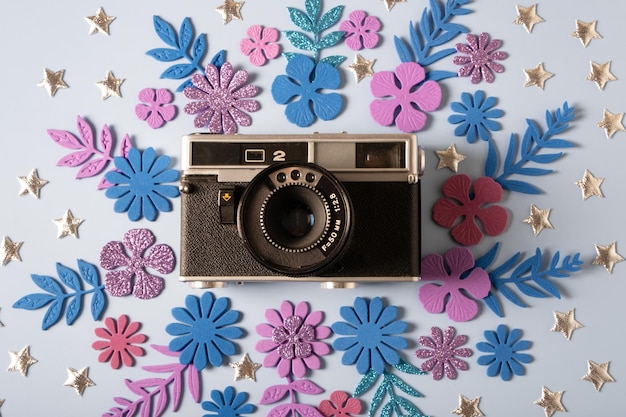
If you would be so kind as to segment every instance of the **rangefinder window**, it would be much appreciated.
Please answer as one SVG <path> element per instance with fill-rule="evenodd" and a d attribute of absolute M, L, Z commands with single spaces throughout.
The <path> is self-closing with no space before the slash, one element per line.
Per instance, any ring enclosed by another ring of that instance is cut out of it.
<path fill-rule="evenodd" d="M 405 143 L 356 143 L 356 168 L 406 168 L 406 164 Z"/>
<path fill-rule="evenodd" d="M 191 166 L 234 165 L 240 165 L 240 144 L 234 143 L 196 142 L 191 142 Z"/>

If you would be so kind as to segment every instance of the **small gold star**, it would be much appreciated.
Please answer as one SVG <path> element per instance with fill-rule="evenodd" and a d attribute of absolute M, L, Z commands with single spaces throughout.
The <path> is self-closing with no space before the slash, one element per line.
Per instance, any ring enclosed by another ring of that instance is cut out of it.
<path fill-rule="evenodd" d="M 237 381 L 246 378 L 256 382 L 255 372 L 261 367 L 261 364 L 252 362 L 247 352 L 240 361 L 230 363 L 231 368 L 235 369 L 235 375 L 234 380 Z"/>
<path fill-rule="evenodd" d="M 95 84 L 101 89 L 102 100 L 106 100 L 108 98 L 112 95 L 119 97 L 121 97 L 120 87 L 125 79 L 121 78 L 115 78 L 111 71 L 107 71 L 105 78 Z"/>
<path fill-rule="evenodd" d="M 542 386 L 542 397 L 533 403 L 543 408 L 545 413 L 546 417 L 551 417 L 555 411 L 567 411 L 563 406 L 561 400 L 564 391 L 552 392 L 544 386 Z"/>
<path fill-rule="evenodd" d="M 4 266 L 13 260 L 21 262 L 21 258 L 19 252 L 21 246 L 23 242 L 14 242 L 9 238 L 7 236 L 3 236 L 2 241 L 0 245 L 0 255 L 2 258 L 2 266 Z"/>
<path fill-rule="evenodd" d="M 62 218 L 54 219 L 53 222 L 57 226 L 58 230 L 57 238 L 62 238 L 70 235 L 76 238 L 79 238 L 78 233 L 78 228 L 84 220 L 80 219 L 74 217 L 68 208 Z"/>
<path fill-rule="evenodd" d="M 581 379 L 591 382 L 595 387 L 596 391 L 600 391 L 604 383 L 609 382 L 613 382 L 615 381 L 608 371 L 609 362 L 605 362 L 601 364 L 598 364 L 588 359 L 588 372 Z"/>
<path fill-rule="evenodd" d="M 557 311 L 554 312 L 555 323 L 551 330 L 551 331 L 556 332 L 560 332 L 570 341 L 573 331 L 583 327 L 583 325 L 577 321 L 574 316 L 574 310 L 572 309 L 566 313 L 562 313 Z"/>
<path fill-rule="evenodd" d="M 597 255 L 591 264 L 596 265 L 601 265 L 611 274 L 615 264 L 624 261 L 624 259 L 616 250 L 616 242 L 613 242 L 607 246 L 597 245 L 599 244 L 594 244 Z"/>
<path fill-rule="evenodd" d="M 532 203 L 530 215 L 523 220 L 524 223 L 530 224 L 533 230 L 535 237 L 545 228 L 552 229 L 553 227 L 548 218 L 550 213 L 551 209 L 539 209 Z"/>
<path fill-rule="evenodd" d="M 596 124 L 597 127 L 603 128 L 608 139 L 612 137 L 616 132 L 626 131 L 626 129 L 622 123 L 622 120 L 624 116 L 624 113 L 620 113 L 614 114 L 610 112 L 605 108 L 603 114 L 603 119 Z"/>
<path fill-rule="evenodd" d="M 534 4 L 528 7 L 524 7 L 516 4 L 516 8 L 518 16 L 516 18 L 513 22 L 515 24 L 524 26 L 528 33 L 531 33 L 533 28 L 535 24 L 539 23 L 544 22 L 544 19 L 537 15 L 536 10 L 537 4 Z"/>
<path fill-rule="evenodd" d="M 0 408 L 1 408 L 5 401 L 5 399 L 0 399 Z"/>
<path fill-rule="evenodd" d="M 9 353 L 11 360 L 9 367 L 6 369 L 9 371 L 16 371 L 20 372 L 24 376 L 26 376 L 29 367 L 34 364 L 39 362 L 29 354 L 29 346 L 26 346 L 18 352 L 9 351 Z"/>
<path fill-rule="evenodd" d="M 18 176 L 17 179 L 20 184 L 20 188 L 19 193 L 20 196 L 30 194 L 38 199 L 39 197 L 39 193 L 41 188 L 49 182 L 38 177 L 37 169 L 32 169 L 28 175 L 29 176 Z"/>
<path fill-rule="evenodd" d="M 547 71 L 543 68 L 543 63 L 539 63 L 536 67 L 529 69 L 525 69 L 523 70 L 526 75 L 526 79 L 523 87 L 536 86 L 543 90 L 545 81 L 554 76 L 554 74 Z"/>
<path fill-rule="evenodd" d="M 610 71 L 611 61 L 608 61 L 603 64 L 599 64 L 590 60 L 591 72 L 587 75 L 586 80 L 595 82 L 599 89 L 602 91 L 607 82 L 616 80 L 617 79 Z"/>
<path fill-rule="evenodd" d="M 224 4 L 218 6 L 215 10 L 222 15 L 224 24 L 229 23 L 232 19 L 243 20 L 241 15 L 240 10 L 244 3 L 245 2 L 239 2 L 231 0 L 224 0 Z"/>
<path fill-rule="evenodd" d="M 454 144 L 451 144 L 446 150 L 434 151 L 439 159 L 437 169 L 448 168 L 454 172 L 457 172 L 459 163 L 465 159 L 466 159 L 466 156 L 458 153 Z"/>
<path fill-rule="evenodd" d="M 57 71 L 53 71 L 47 68 L 44 68 L 44 78 L 36 85 L 46 89 L 50 97 L 53 97 L 56 93 L 58 89 L 68 88 L 68 85 L 63 81 L 64 73 L 64 69 Z"/>
<path fill-rule="evenodd" d="M 587 47 L 589 43 L 592 39 L 601 39 L 602 37 L 596 30 L 595 28 L 597 21 L 594 21 L 587 23 L 577 19 L 576 22 L 576 29 L 571 35 L 572 37 L 579 38 L 584 47 Z"/>
<path fill-rule="evenodd" d="M 89 387 L 95 386 L 95 384 L 88 376 L 88 368 L 86 367 L 77 371 L 76 369 L 72 368 L 67 368 L 68 377 L 63 386 L 73 387 L 76 392 L 80 397 L 88 386 Z"/>
<path fill-rule="evenodd" d="M 406 2 L 406 0 L 382 0 L 385 4 L 387 10 L 389 11 L 393 8 L 395 4 L 403 2 Z"/>
<path fill-rule="evenodd" d="M 372 67 L 376 59 L 368 60 L 364 59 L 359 53 L 355 55 L 354 63 L 347 67 L 354 75 L 357 82 L 360 82 L 364 77 L 373 75 Z"/>
<path fill-rule="evenodd" d="M 85 20 L 89 23 L 90 27 L 89 34 L 91 35 L 95 34 L 99 32 L 104 34 L 109 35 L 109 25 L 117 18 L 115 17 L 106 15 L 102 7 L 100 7 L 97 11 L 95 15 L 85 17 Z"/>
<path fill-rule="evenodd" d="M 459 401 L 459 405 L 456 409 L 451 412 L 451 414 L 455 414 L 464 417 L 479 417 L 484 415 L 478 407 L 480 401 L 480 397 L 473 398 L 471 400 L 464 396 L 460 394 Z"/>
<path fill-rule="evenodd" d="M 582 190 L 582 194 L 583 200 L 585 200 L 592 196 L 604 197 L 600 187 L 605 178 L 594 177 L 589 170 L 585 170 L 584 174 L 582 179 L 575 182 L 576 185 Z"/>

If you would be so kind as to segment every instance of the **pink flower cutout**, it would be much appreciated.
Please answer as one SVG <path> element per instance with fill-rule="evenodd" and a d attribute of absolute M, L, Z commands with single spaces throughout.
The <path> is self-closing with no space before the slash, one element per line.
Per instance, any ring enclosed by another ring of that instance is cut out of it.
<path fill-rule="evenodd" d="M 489 33 L 481 33 L 480 35 L 466 34 L 467 45 L 460 43 L 456 45 L 456 51 L 467 55 L 458 55 L 453 58 L 453 63 L 464 66 L 458 70 L 458 76 L 471 76 L 471 82 L 475 84 L 479 83 L 483 77 L 489 83 L 494 82 L 494 76 L 493 72 L 502 73 L 505 68 L 500 64 L 493 61 L 502 60 L 508 57 L 507 52 L 495 51 L 502 45 L 502 41 L 495 39 L 490 41 Z"/>
<path fill-rule="evenodd" d="M 285 377 L 292 374 L 301 379 L 308 369 L 314 370 L 321 367 L 320 356 L 330 354 L 330 345 L 318 340 L 328 338 L 331 334 L 330 327 L 319 325 L 323 319 L 323 313 L 319 311 L 309 312 L 309 305 L 305 302 L 301 302 L 296 305 L 295 309 L 289 301 L 282 301 L 279 311 L 272 309 L 266 309 L 265 316 L 269 323 L 264 323 L 257 325 L 256 330 L 259 335 L 268 339 L 259 341 L 255 347 L 257 351 L 268 354 L 264 357 L 263 366 L 268 367 L 276 367 L 280 377 Z"/>
<path fill-rule="evenodd" d="M 130 367 L 134 365 L 134 356 L 145 356 L 145 349 L 133 345 L 139 343 L 144 343 L 147 339 L 146 335 L 137 333 L 141 325 L 139 322 L 129 322 L 129 318 L 125 315 L 121 315 L 117 320 L 109 317 L 105 319 L 105 324 L 106 328 L 95 328 L 95 335 L 105 340 L 94 341 L 91 348 L 102 351 L 97 358 L 100 363 L 110 362 L 110 366 L 114 369 L 119 369 L 122 365 Z"/>
<path fill-rule="evenodd" d="M 468 363 L 457 357 L 468 357 L 472 355 L 471 349 L 467 348 L 459 348 L 468 341 L 466 335 L 455 335 L 455 329 L 450 326 L 444 331 L 434 325 L 431 329 L 431 337 L 425 336 L 420 336 L 418 340 L 420 345 L 425 348 L 417 349 L 415 353 L 418 358 L 425 359 L 420 368 L 424 372 L 432 372 L 433 379 L 437 380 L 441 380 L 445 374 L 450 379 L 457 379 L 457 370 L 469 370 Z"/>
<path fill-rule="evenodd" d="M 135 108 L 135 113 L 140 120 L 146 121 L 151 128 L 155 129 L 161 127 L 166 121 L 170 121 L 176 116 L 176 106 L 168 104 L 173 100 L 172 94 L 166 89 L 159 89 L 155 90 L 150 88 L 143 88 L 138 95 L 139 100 L 144 103 L 137 104 Z"/>
<path fill-rule="evenodd" d="M 451 228 L 451 235 L 456 242 L 466 246 L 478 244 L 484 235 L 477 224 L 481 224 L 485 233 L 490 236 L 495 236 L 503 232 L 506 226 L 508 216 L 506 210 L 500 206 L 495 205 L 484 207 L 490 203 L 496 203 L 501 200 L 503 191 L 501 185 L 491 178 L 484 176 L 477 179 L 471 187 L 471 179 L 465 174 L 457 174 L 446 180 L 442 187 L 442 191 L 445 197 L 439 199 L 434 205 L 432 211 L 432 217 L 435 222 L 442 227 Z M 459 218 L 463 219 L 457 224 Z"/>
<path fill-rule="evenodd" d="M 380 30 L 381 26 L 379 19 L 374 16 L 368 16 L 363 10 L 356 10 L 349 14 L 349 20 L 342 21 L 339 29 L 345 32 L 345 41 L 349 48 L 355 51 L 363 48 L 372 49 L 379 43 L 379 35 L 376 33 Z"/>
<path fill-rule="evenodd" d="M 458 247 L 448 250 L 443 257 L 438 254 L 428 255 L 422 259 L 421 268 L 421 281 L 442 281 L 441 284 L 428 283 L 420 287 L 418 297 L 427 312 L 434 313 L 441 313 L 445 310 L 450 319 L 457 322 L 462 322 L 470 320 L 475 317 L 478 312 L 477 302 L 465 294 L 470 295 L 477 299 L 481 299 L 487 296 L 490 290 L 491 283 L 487 272 L 479 267 L 474 268 L 474 259 L 469 249 Z M 471 270 L 466 277 L 461 278 L 462 273 Z"/>
<path fill-rule="evenodd" d="M 373 95 L 378 98 L 370 103 L 370 113 L 375 121 L 384 126 L 388 126 L 394 123 L 402 131 L 407 133 L 421 130 L 425 125 L 427 116 L 423 111 L 435 111 L 442 101 L 442 92 L 438 83 L 432 80 L 425 81 L 425 71 L 420 65 L 414 62 L 405 62 L 396 67 L 395 73 L 390 71 L 379 71 L 374 74 L 370 83 L 370 88 Z"/>
<path fill-rule="evenodd" d="M 131 285 L 133 295 L 141 299 L 149 299 L 157 296 L 163 289 L 163 279 L 148 273 L 145 268 L 152 268 L 161 273 L 169 273 L 173 271 L 175 264 L 175 258 L 173 250 L 165 244 L 154 245 L 156 239 L 149 229 L 131 229 L 124 234 L 123 242 L 115 241 L 108 242 L 100 251 L 100 265 L 108 271 L 105 278 L 105 287 L 112 296 L 128 296 L 131 292 Z M 113 270 L 120 267 L 126 267 L 121 270 Z M 134 285 L 132 285 L 133 276 L 135 278 Z M 127 256 L 127 249 L 131 255 Z M 147 254 L 144 253 L 150 248 Z"/>
<path fill-rule="evenodd" d="M 322 400 L 317 408 L 324 417 L 350 417 L 354 414 L 360 414 L 362 409 L 361 401 L 350 396 L 346 392 L 340 391 L 333 391 L 330 396 L 330 400 Z"/>
<path fill-rule="evenodd" d="M 274 59 L 279 55 L 280 47 L 276 42 L 279 36 L 279 32 L 274 28 L 264 27 L 260 25 L 252 25 L 247 29 L 246 33 L 249 38 L 245 38 L 240 41 L 240 51 L 247 56 L 248 56 L 251 63 L 256 66 L 261 66 L 265 64 L 268 59 Z"/>

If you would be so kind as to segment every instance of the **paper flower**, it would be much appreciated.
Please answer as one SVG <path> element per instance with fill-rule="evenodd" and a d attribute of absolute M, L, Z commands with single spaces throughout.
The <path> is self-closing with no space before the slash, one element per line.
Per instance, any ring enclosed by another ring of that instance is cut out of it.
<path fill-rule="evenodd" d="M 501 125 L 497 122 L 490 119 L 495 118 L 499 118 L 503 116 L 503 111 L 499 109 L 493 109 L 497 100 L 493 97 L 487 97 L 483 91 L 479 90 L 472 95 L 464 91 L 461 95 L 461 102 L 452 102 L 450 108 L 458 114 L 451 115 L 448 119 L 449 123 L 458 125 L 453 132 L 457 136 L 466 136 L 468 143 L 475 143 L 477 139 L 488 141 L 491 137 L 491 131 L 497 131 L 501 130 Z"/>
<path fill-rule="evenodd" d="M 342 391 L 333 391 L 330 396 L 330 400 L 322 400 L 317 408 L 324 417 L 352 417 L 352 414 L 360 414 L 362 409 L 361 402 L 356 398 L 351 397 L 346 393 Z"/>
<path fill-rule="evenodd" d="M 179 359 L 181 364 L 193 364 L 197 370 L 202 370 L 210 364 L 215 367 L 222 365 L 223 356 L 236 354 L 236 345 L 229 339 L 237 339 L 243 337 L 243 330 L 239 327 L 231 326 L 240 319 L 240 312 L 229 309 L 229 300 L 223 297 L 217 298 L 210 292 L 204 292 L 200 298 L 189 294 L 185 300 L 186 307 L 176 307 L 172 309 L 172 316 L 180 322 L 167 324 L 166 331 L 169 335 L 176 336 L 169 342 L 169 349 L 175 352 L 181 352 Z"/>
<path fill-rule="evenodd" d="M 140 322 L 129 322 L 129 318 L 125 315 L 121 315 L 117 320 L 108 316 L 105 320 L 105 327 L 95 328 L 95 335 L 105 340 L 94 341 L 91 348 L 102 351 L 97 358 L 100 363 L 110 362 L 111 368 L 118 369 L 122 366 L 134 366 L 134 356 L 144 356 L 146 351 L 142 348 L 133 344 L 143 343 L 148 339 L 144 334 L 138 333 L 140 326 Z"/>
<path fill-rule="evenodd" d="M 280 47 L 276 42 L 279 36 L 279 32 L 275 28 L 265 27 L 265 28 L 261 25 L 251 25 L 246 32 L 248 38 L 245 38 L 240 41 L 240 50 L 244 55 L 248 56 L 251 63 L 256 66 L 261 66 L 265 64 L 268 59 L 274 59 L 279 55 Z"/>
<path fill-rule="evenodd" d="M 144 88 L 139 93 L 138 98 L 142 103 L 136 105 L 135 109 L 135 113 L 140 120 L 147 121 L 148 125 L 154 129 L 161 127 L 166 121 L 170 121 L 176 116 L 176 107 L 170 104 L 173 99 L 172 94 L 166 89 L 161 88 L 156 90 L 149 88 Z"/>
<path fill-rule="evenodd" d="M 486 82 L 491 83 L 495 80 L 493 72 L 500 73 L 504 72 L 504 67 L 495 61 L 506 59 L 508 54 L 501 51 L 494 51 L 502 45 L 502 41 L 496 39 L 490 40 L 490 35 L 484 32 L 477 36 L 469 33 L 466 36 L 467 44 L 457 43 L 456 48 L 457 52 L 467 55 L 458 55 L 453 58 L 453 64 L 462 65 L 458 72 L 458 76 L 470 76 L 473 84 L 479 83 L 483 78 Z"/>
<path fill-rule="evenodd" d="M 363 48 L 372 49 L 379 43 L 379 36 L 377 32 L 381 29 L 380 19 L 374 16 L 368 16 L 367 13 L 361 10 L 355 10 L 349 14 L 349 20 L 342 21 L 339 29 L 345 32 L 345 41 L 348 47 L 355 51 Z"/>
<path fill-rule="evenodd" d="M 223 392 L 216 390 L 211 390 L 211 397 L 213 401 L 202 401 L 202 408 L 209 412 L 202 417 L 240 417 L 246 414 L 252 413 L 256 408 L 252 405 L 247 403 L 248 398 L 248 394 L 245 392 L 236 393 L 235 389 L 231 386 L 227 386 Z"/>
<path fill-rule="evenodd" d="M 475 317 L 478 311 L 478 305 L 468 294 L 478 299 L 488 296 L 491 285 L 488 273 L 481 268 L 474 268 L 474 259 L 468 248 L 452 248 L 442 256 L 438 254 L 431 254 L 424 257 L 421 264 L 422 281 L 443 281 L 442 285 L 430 283 L 423 285 L 419 288 L 419 299 L 426 310 L 431 313 L 441 313 L 445 309 L 450 319 L 457 322 L 468 321 Z M 469 274 L 462 277 L 466 272 L 471 270 Z"/>
<path fill-rule="evenodd" d="M 343 98 L 338 93 L 324 93 L 319 90 L 328 89 L 333 90 L 338 88 L 341 82 L 339 71 L 333 66 L 324 62 L 315 63 L 312 59 L 297 53 L 288 63 L 286 67 L 286 75 L 280 75 L 275 78 L 272 84 L 271 91 L 273 99 L 279 104 L 287 104 L 285 112 L 288 121 L 300 127 L 308 127 L 318 118 L 325 120 L 331 120 L 339 114 L 343 106 Z"/>
<path fill-rule="evenodd" d="M 155 237 L 149 229 L 131 229 L 124 234 L 123 242 L 115 241 L 108 242 L 100 251 L 100 266 L 108 270 L 105 279 L 105 285 L 109 293 L 114 296 L 125 296 L 131 294 L 131 285 L 133 295 L 141 299 L 149 299 L 159 295 L 163 288 L 163 279 L 147 272 L 146 268 L 151 268 L 163 274 L 173 272 L 175 264 L 175 256 L 173 251 L 168 245 L 162 244 L 154 245 Z M 123 270 L 115 268 L 125 267 Z M 135 277 L 134 285 L 131 283 Z M 126 255 L 130 251 L 130 256 Z"/>
<path fill-rule="evenodd" d="M 184 112 L 191 115 L 197 115 L 194 119 L 194 127 L 199 128 L 208 127 L 209 133 L 216 133 L 233 134 L 237 132 L 237 126 L 251 126 L 252 118 L 245 112 L 256 112 L 260 107 L 259 101 L 251 99 L 257 94 L 258 90 L 256 86 L 246 83 L 249 75 L 245 70 L 234 71 L 231 63 L 225 62 L 221 67 L 211 64 L 207 65 L 205 71 L 206 77 L 199 74 L 194 74 L 191 79 L 193 87 L 188 87 L 183 90 L 185 97 L 192 100 L 196 100 L 185 105 Z"/>
<path fill-rule="evenodd" d="M 479 342 L 476 346 L 479 351 L 488 353 L 477 358 L 477 364 L 488 366 L 487 374 L 490 378 L 499 375 L 503 381 L 507 381 L 511 379 L 513 375 L 524 375 L 524 369 L 522 363 L 528 363 L 532 361 L 532 357 L 528 354 L 517 352 L 529 349 L 531 345 L 530 341 L 520 340 L 521 332 L 519 329 L 514 329 L 509 332 L 507 326 L 503 325 L 499 325 L 496 331 L 484 330 L 484 336 L 487 342 Z"/>
<path fill-rule="evenodd" d="M 347 365 L 356 364 L 357 370 L 360 374 L 366 374 L 371 368 L 378 374 L 384 373 L 386 364 L 397 365 L 401 359 L 396 351 L 408 347 L 405 338 L 397 335 L 404 332 L 407 327 L 406 323 L 396 319 L 399 310 L 394 306 L 384 306 L 381 298 L 376 297 L 369 301 L 358 296 L 354 302 L 354 307 L 342 306 L 339 313 L 346 322 L 336 322 L 331 327 L 336 334 L 346 336 L 335 339 L 332 346 L 337 350 L 345 351 L 342 357 L 342 364 Z"/>
<path fill-rule="evenodd" d="M 483 233 L 477 224 L 481 224 L 485 234 L 495 236 L 503 232 L 506 226 L 508 216 L 506 210 L 500 206 L 494 205 L 483 207 L 491 203 L 498 203 L 502 197 L 502 187 L 490 177 L 479 177 L 472 185 L 469 176 L 462 174 L 457 174 L 446 180 L 442 187 L 444 197 L 439 199 L 434 205 L 432 211 L 432 218 L 439 226 L 451 228 L 451 235 L 456 242 L 466 246 L 475 245 L 482 239 Z M 456 224 L 461 217 L 460 223 Z"/>
<path fill-rule="evenodd" d="M 425 77 L 425 71 L 420 65 L 414 62 L 405 62 L 396 67 L 395 72 L 387 71 L 380 71 L 375 73 L 370 83 L 371 92 L 377 99 L 370 103 L 370 113 L 374 120 L 381 125 L 388 126 L 394 123 L 403 132 L 415 132 L 420 130 L 424 127 L 427 117 L 426 112 L 436 110 L 442 101 L 442 92 L 438 83 L 431 80 L 424 81 Z"/>
<path fill-rule="evenodd" d="M 417 349 L 415 353 L 418 358 L 427 360 L 421 365 L 420 369 L 425 372 L 432 371 L 433 379 L 437 380 L 441 380 L 445 374 L 450 379 L 457 379 L 457 370 L 465 370 L 469 369 L 468 363 L 457 357 L 468 357 L 472 355 L 472 351 L 467 348 L 458 348 L 467 342 L 467 336 L 463 335 L 459 335 L 455 336 L 455 329 L 449 325 L 443 333 L 440 328 L 433 326 L 431 329 L 431 337 L 425 336 L 419 336 L 419 344 L 426 348 Z"/>
<path fill-rule="evenodd" d="M 272 309 L 266 309 L 265 316 L 269 323 L 264 323 L 257 325 L 256 330 L 260 336 L 270 338 L 259 341 L 256 345 L 256 350 L 267 354 L 264 359 L 263 366 L 268 367 L 276 367 L 280 377 L 285 377 L 292 374 L 298 378 L 302 378 L 308 369 L 319 369 L 321 365 L 320 357 L 331 352 L 328 344 L 318 340 L 330 337 L 331 329 L 327 326 L 319 325 L 323 319 L 323 313 L 319 311 L 309 312 L 309 305 L 305 302 L 300 302 L 295 307 L 288 301 L 282 301 L 279 311 Z"/>
<path fill-rule="evenodd" d="M 161 183 L 176 181 L 179 175 L 179 171 L 167 168 L 171 162 L 169 156 L 162 155 L 157 158 L 155 150 L 151 146 L 142 152 L 134 148 L 129 149 L 127 158 L 115 156 L 114 163 L 118 171 L 110 171 L 105 175 L 105 179 L 114 185 L 106 190 L 105 194 L 107 198 L 117 199 L 114 206 L 114 211 L 118 213 L 127 212 L 130 221 L 136 221 L 144 217 L 150 221 L 156 220 L 159 212 L 168 212 L 172 210 L 172 205 L 168 199 L 179 196 L 178 187 L 173 185 L 165 185 Z"/>

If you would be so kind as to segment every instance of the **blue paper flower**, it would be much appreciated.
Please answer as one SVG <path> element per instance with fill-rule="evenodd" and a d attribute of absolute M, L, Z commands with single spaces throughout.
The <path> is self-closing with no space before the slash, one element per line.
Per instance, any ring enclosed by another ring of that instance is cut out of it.
<path fill-rule="evenodd" d="M 454 131 L 455 136 L 466 136 L 468 143 L 474 143 L 479 138 L 484 141 L 489 141 L 491 135 L 490 131 L 497 131 L 502 128 L 499 123 L 489 119 L 502 117 L 503 111 L 499 109 L 492 109 L 496 103 L 495 97 L 486 97 L 484 91 L 478 90 L 473 97 L 470 93 L 464 92 L 461 95 L 462 103 L 458 102 L 451 103 L 451 109 L 460 114 L 454 114 L 448 117 L 449 123 L 458 124 Z"/>
<path fill-rule="evenodd" d="M 203 417 L 239 417 L 245 414 L 249 414 L 256 409 L 253 405 L 246 403 L 249 395 L 245 392 L 235 394 L 235 389 L 231 386 L 227 386 L 223 393 L 218 390 L 211 390 L 211 397 L 214 401 L 206 401 L 202 402 L 202 408 L 210 413 L 204 415 Z"/>
<path fill-rule="evenodd" d="M 344 351 L 342 358 L 342 365 L 352 365 L 356 363 L 357 371 L 361 374 L 365 374 L 372 368 L 376 373 L 381 374 L 385 371 L 385 364 L 396 365 L 401 361 L 400 357 L 396 351 L 407 347 L 407 342 L 403 337 L 395 335 L 405 331 L 407 326 L 405 322 L 396 320 L 398 309 L 394 306 L 383 306 L 383 301 L 378 297 L 373 298 L 369 303 L 365 298 L 356 297 L 353 307 L 345 306 L 340 308 L 340 315 L 348 322 L 336 322 L 331 327 L 336 334 L 348 336 L 336 339 L 333 344 L 334 349 Z"/>
<path fill-rule="evenodd" d="M 502 380 L 509 381 L 513 375 L 524 375 L 524 369 L 521 363 L 528 363 L 532 361 L 532 356 L 524 353 L 518 353 L 518 351 L 529 349 L 532 343 L 525 340 L 519 340 L 521 336 L 521 329 L 514 329 L 509 332 L 505 325 L 499 325 L 496 331 L 487 330 L 483 333 L 488 342 L 478 342 L 477 349 L 482 352 L 488 352 L 489 354 L 478 357 L 477 363 L 481 365 L 488 365 L 487 372 L 488 376 L 493 377 L 499 374 Z"/>
<path fill-rule="evenodd" d="M 343 106 L 343 98 L 338 93 L 321 93 L 321 89 L 337 89 L 341 81 L 339 71 L 333 66 L 324 62 L 315 63 L 313 60 L 303 55 L 297 54 L 287 64 L 286 69 L 287 75 L 280 75 L 275 78 L 271 88 L 271 92 L 274 99 L 278 104 L 287 104 L 285 112 L 288 121 L 300 127 L 310 126 L 318 117 L 323 120 L 331 120 L 339 114 Z M 299 99 L 293 100 L 299 95 Z"/>
<path fill-rule="evenodd" d="M 167 156 L 160 156 L 156 158 L 155 150 L 151 147 L 142 152 L 134 148 L 129 149 L 127 158 L 117 157 L 113 160 L 118 171 L 110 171 L 105 175 L 105 179 L 114 185 L 107 189 L 105 194 L 108 198 L 117 199 L 114 205 L 114 211 L 118 213 L 128 212 L 128 218 L 132 221 L 136 221 L 144 217 L 150 221 L 154 221 L 160 211 L 167 212 L 172 211 L 172 206 L 168 198 L 178 197 L 179 193 L 178 188 L 173 185 L 164 185 L 160 183 L 176 181 L 179 175 L 178 171 L 173 169 L 167 169 L 171 159 Z"/>
<path fill-rule="evenodd" d="M 243 332 L 241 328 L 231 325 L 239 320 L 240 312 L 233 310 L 229 310 L 229 302 L 227 298 L 217 298 L 210 292 L 206 292 L 199 298 L 189 294 L 185 300 L 186 308 L 178 307 L 172 309 L 172 316 L 181 323 L 170 323 L 166 328 L 167 333 L 176 337 L 169 342 L 169 349 L 175 352 L 182 352 L 179 358 L 181 364 L 193 364 L 199 370 L 204 369 L 208 363 L 215 367 L 222 365 L 223 356 L 236 354 L 236 346 L 230 339 L 237 339 L 243 336 Z"/>

